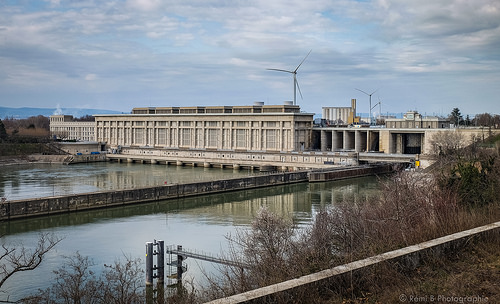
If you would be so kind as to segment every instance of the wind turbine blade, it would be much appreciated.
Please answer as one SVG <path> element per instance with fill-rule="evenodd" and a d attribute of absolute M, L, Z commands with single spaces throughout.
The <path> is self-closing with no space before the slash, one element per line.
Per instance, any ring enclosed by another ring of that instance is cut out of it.
<path fill-rule="evenodd" d="M 377 89 L 370 94 L 371 95 L 372 95 L 380 89 L 379 87 L 378 89 Z"/>
<path fill-rule="evenodd" d="M 359 89 L 355 88 L 357 90 L 369 96 L 371 95 L 366 92 Z"/>
<path fill-rule="evenodd" d="M 290 73 L 295 74 L 293 73 L 295 72 L 286 70 L 278 69 L 270 69 L 268 68 L 267 70 L 277 71 Z"/>
<path fill-rule="evenodd" d="M 294 71 L 296 73 L 299 68 L 303 63 L 312 51 L 312 48 L 302 61 L 296 68 Z"/>

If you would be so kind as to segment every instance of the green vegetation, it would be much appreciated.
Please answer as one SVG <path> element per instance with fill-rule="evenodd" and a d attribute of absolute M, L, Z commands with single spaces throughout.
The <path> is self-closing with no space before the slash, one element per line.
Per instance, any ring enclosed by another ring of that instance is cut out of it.
<path fill-rule="evenodd" d="M 2 121 L 1 119 L 0 121 L 0 142 L 2 142 L 6 141 L 8 137 L 5 126 Z"/>

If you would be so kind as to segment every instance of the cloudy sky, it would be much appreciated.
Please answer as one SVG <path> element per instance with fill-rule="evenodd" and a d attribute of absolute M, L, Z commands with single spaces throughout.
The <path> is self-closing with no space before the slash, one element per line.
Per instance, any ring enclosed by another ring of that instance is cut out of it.
<path fill-rule="evenodd" d="M 133 107 L 156 106 L 247 105 L 257 101 L 275 105 L 293 99 L 293 74 L 267 70 L 271 68 L 293 70 L 311 52 L 299 69 L 297 76 L 303 97 L 297 92 L 297 101 L 303 111 L 321 113 L 322 106 L 349 106 L 351 97 L 358 99 L 358 112 L 369 112 L 369 97 L 356 89 L 372 94 L 373 113 L 378 113 L 381 101 L 381 111 L 397 113 L 413 110 L 429 115 L 437 114 L 448 115 L 455 106 L 464 113 L 500 113 L 500 1 L 496 0 L 285 0 L 45 0 L 0 0 L 0 106 L 19 107 L 71 107 L 108 109 L 129 112 Z"/>

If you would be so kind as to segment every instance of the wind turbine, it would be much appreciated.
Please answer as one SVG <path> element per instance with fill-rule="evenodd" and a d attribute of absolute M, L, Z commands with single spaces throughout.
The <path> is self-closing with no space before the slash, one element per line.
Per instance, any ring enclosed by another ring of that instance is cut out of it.
<path fill-rule="evenodd" d="M 369 122 L 370 126 L 372 123 L 371 114 L 372 110 L 371 103 L 371 97 L 374 93 L 378 91 L 380 89 L 378 89 L 374 91 L 370 94 L 366 92 L 356 88 L 355 89 L 369 96 L 369 106 L 370 110 L 369 117 Z"/>
<path fill-rule="evenodd" d="M 294 86 L 294 96 L 293 105 L 296 105 L 296 92 L 297 88 L 298 88 L 301 98 L 303 99 L 302 93 L 301 92 L 300 87 L 298 83 L 296 75 L 297 75 L 297 71 L 309 55 L 311 53 L 312 49 L 309 52 L 296 68 L 292 71 L 280 69 L 266 69 L 269 70 L 284 72 L 293 74 Z"/>

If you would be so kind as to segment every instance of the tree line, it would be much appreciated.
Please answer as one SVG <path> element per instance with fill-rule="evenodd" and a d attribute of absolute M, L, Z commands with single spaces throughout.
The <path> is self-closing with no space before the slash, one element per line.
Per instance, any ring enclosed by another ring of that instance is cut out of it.
<path fill-rule="evenodd" d="M 461 113 L 459 108 L 454 108 L 448 117 L 448 120 L 456 126 L 460 125 L 467 126 L 483 127 L 500 128 L 500 115 L 487 113 L 477 114 L 472 118 L 467 114 L 464 118 Z"/>

